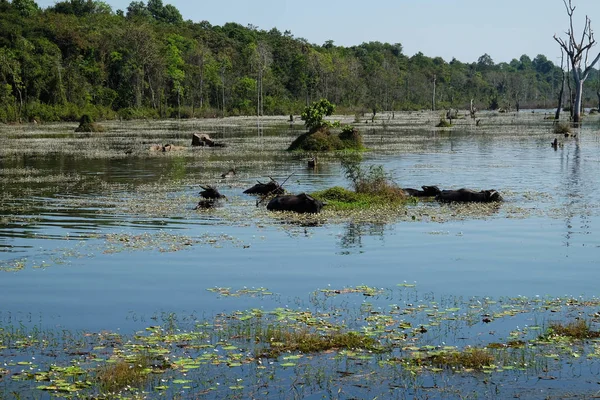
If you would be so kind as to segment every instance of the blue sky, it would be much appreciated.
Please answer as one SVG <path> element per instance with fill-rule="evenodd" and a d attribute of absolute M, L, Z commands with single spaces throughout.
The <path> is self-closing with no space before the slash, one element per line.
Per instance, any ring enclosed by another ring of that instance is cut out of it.
<path fill-rule="evenodd" d="M 560 64 L 560 50 L 553 38 L 554 34 L 565 36 L 568 25 L 568 17 L 562 0 L 384 0 L 375 3 L 332 0 L 327 1 L 307 0 L 296 1 L 278 0 L 225 0 L 221 1 L 163 0 L 163 4 L 172 4 L 179 10 L 184 18 L 196 21 L 206 20 L 215 25 L 222 25 L 227 22 L 235 22 L 245 25 L 252 24 L 265 31 L 275 27 L 281 31 L 290 30 L 294 36 L 307 39 L 310 43 L 321 44 L 332 39 L 336 45 L 350 46 L 370 41 L 377 41 L 402 44 L 406 55 L 411 56 L 420 51 L 430 57 L 440 56 L 448 62 L 454 57 L 463 62 L 473 62 L 486 52 L 496 63 L 513 59 L 525 54 L 533 58 L 539 54 L 543 54 L 556 64 Z M 600 0 L 571 0 L 577 8 L 574 15 L 576 33 L 580 33 L 587 14 L 591 18 L 593 27 L 600 33 Z M 104 0 L 115 9 L 126 9 L 131 0 Z M 55 0 L 41 0 L 37 3 L 44 8 L 54 4 Z M 600 52 L 600 43 L 595 48 L 595 53 Z"/>

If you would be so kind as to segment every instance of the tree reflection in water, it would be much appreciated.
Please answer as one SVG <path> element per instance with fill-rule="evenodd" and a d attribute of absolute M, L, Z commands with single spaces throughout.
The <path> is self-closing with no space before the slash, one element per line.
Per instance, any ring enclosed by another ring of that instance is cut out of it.
<path fill-rule="evenodd" d="M 363 240 L 363 236 L 372 236 L 377 237 L 381 240 L 384 241 L 385 224 L 381 223 L 361 223 L 349 222 L 344 228 L 344 232 L 341 236 L 340 241 L 340 247 L 343 249 L 341 254 L 351 254 L 353 249 L 361 249 L 364 247 Z"/>

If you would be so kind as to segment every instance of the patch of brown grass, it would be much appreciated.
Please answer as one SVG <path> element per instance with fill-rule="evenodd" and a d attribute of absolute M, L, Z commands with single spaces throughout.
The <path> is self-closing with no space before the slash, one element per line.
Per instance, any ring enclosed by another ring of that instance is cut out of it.
<path fill-rule="evenodd" d="M 128 387 L 142 387 L 147 381 L 151 368 L 150 357 L 141 355 L 131 361 L 119 360 L 113 363 L 109 363 L 99 368 L 96 374 L 96 379 L 102 393 L 117 393 Z"/>
<path fill-rule="evenodd" d="M 555 336 L 567 337 L 577 339 L 583 339 L 596 338 L 600 337 L 600 332 L 596 331 L 592 331 L 589 323 L 582 319 L 580 319 L 573 322 L 565 323 L 557 321 L 550 322 L 549 327 L 549 337 L 557 337 Z"/>

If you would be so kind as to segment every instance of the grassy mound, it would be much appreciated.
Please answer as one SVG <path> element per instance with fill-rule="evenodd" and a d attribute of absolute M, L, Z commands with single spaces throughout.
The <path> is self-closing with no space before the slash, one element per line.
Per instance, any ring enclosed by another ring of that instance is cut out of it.
<path fill-rule="evenodd" d="M 322 201 L 327 202 L 327 209 L 338 210 L 366 209 L 378 206 L 400 205 L 404 203 L 406 199 L 403 195 L 395 196 L 390 196 L 390 193 L 384 192 L 364 193 L 359 193 L 340 187 L 333 187 L 325 190 L 312 193 L 311 196 Z"/>
<path fill-rule="evenodd" d="M 295 139 L 289 147 L 287 151 L 294 151 L 296 150 L 312 152 L 321 152 L 341 150 L 361 150 L 364 148 L 361 133 L 355 128 L 349 129 L 345 129 L 339 134 L 335 134 L 330 131 L 330 128 L 325 126 L 320 128 L 313 132 L 312 131 L 304 134 Z"/>

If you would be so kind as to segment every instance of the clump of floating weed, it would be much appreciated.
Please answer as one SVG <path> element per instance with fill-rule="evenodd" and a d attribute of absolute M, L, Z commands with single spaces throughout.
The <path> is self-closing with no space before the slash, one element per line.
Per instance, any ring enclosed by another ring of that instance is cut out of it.
<path fill-rule="evenodd" d="M 572 129 L 570 125 L 565 123 L 556 123 L 558 124 L 554 124 L 554 128 L 553 129 L 554 133 L 559 134 L 568 134 L 572 132 Z"/>
<path fill-rule="evenodd" d="M 131 360 L 119 360 L 101 367 L 97 370 L 96 377 L 99 387 L 102 393 L 117 393 L 128 387 L 135 387 L 140 388 L 147 382 L 149 374 L 151 371 L 151 358 L 147 355 L 139 355 Z"/>
<path fill-rule="evenodd" d="M 543 338 L 550 339 L 562 337 L 566 337 L 576 339 L 583 339 L 596 338 L 600 337 L 600 332 L 591 330 L 590 324 L 586 320 L 580 319 L 573 322 L 565 323 L 554 321 L 549 324 L 548 334 Z"/>
<path fill-rule="evenodd" d="M 477 348 L 468 348 L 462 351 L 456 351 L 442 352 L 432 355 L 427 359 L 434 365 L 440 367 L 448 367 L 456 369 L 481 369 L 493 365 L 494 357 L 488 350 Z"/>
<path fill-rule="evenodd" d="M 280 354 L 291 352 L 316 353 L 336 349 L 334 350 L 350 349 L 379 350 L 378 343 L 374 338 L 363 335 L 359 333 L 350 331 L 344 332 L 340 330 L 326 333 L 321 333 L 305 328 L 296 328 L 284 327 L 277 325 L 271 325 L 262 331 L 257 333 L 256 341 L 260 344 L 264 344 L 268 347 L 257 348 L 256 352 L 258 357 L 277 358 Z"/>

